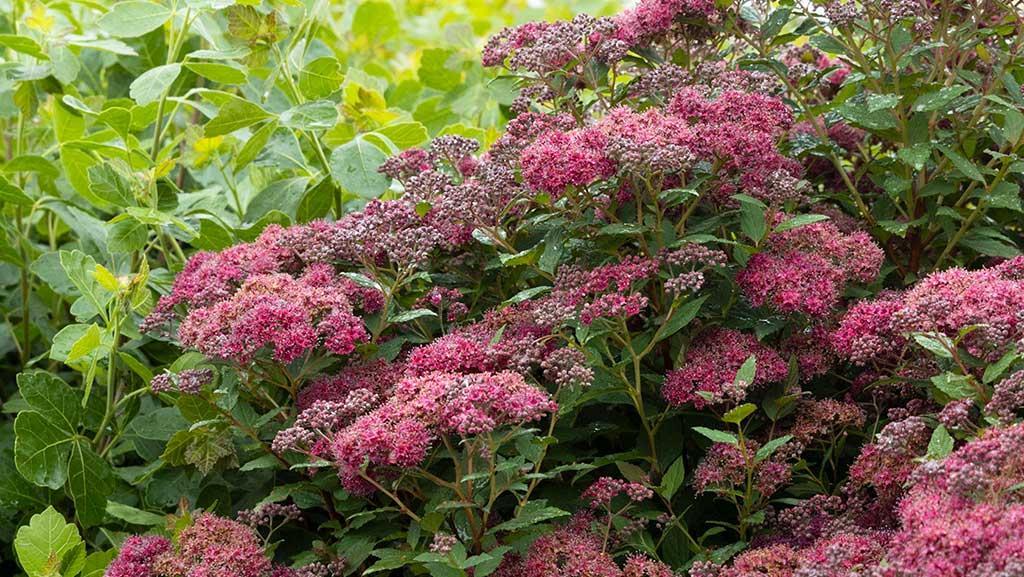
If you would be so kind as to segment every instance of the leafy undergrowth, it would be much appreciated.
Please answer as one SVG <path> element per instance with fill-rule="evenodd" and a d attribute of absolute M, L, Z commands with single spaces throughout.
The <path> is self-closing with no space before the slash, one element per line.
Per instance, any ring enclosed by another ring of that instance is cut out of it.
<path fill-rule="evenodd" d="M 7 385 L 0 462 L 0 570 L 35 577 L 313 577 L 374 574 L 497 577 L 911 577 L 1008 577 L 1024 573 L 1024 358 L 1024 257 L 1020 253 L 1024 117 L 1021 21 L 1009 2 L 912 0 L 740 3 L 718 0 L 644 0 L 603 17 L 565 14 L 565 7 L 467 4 L 196 1 L 33 4 L 16 0 L 0 26 L 0 127 L 4 132 L 2 273 Z"/>

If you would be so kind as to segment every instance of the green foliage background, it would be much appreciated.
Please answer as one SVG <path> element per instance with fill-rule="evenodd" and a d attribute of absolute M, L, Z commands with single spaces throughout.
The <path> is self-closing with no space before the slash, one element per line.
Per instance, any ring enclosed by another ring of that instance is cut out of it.
<path fill-rule="evenodd" d="M 188 426 L 178 409 L 122 397 L 115 406 L 105 397 L 108 383 L 148 382 L 154 367 L 170 363 L 181 369 L 201 359 L 144 342 L 136 325 L 193 249 L 219 249 L 255 238 L 267 224 L 303 222 L 344 212 L 368 199 L 387 195 L 389 182 L 375 171 L 385 156 L 443 134 L 463 134 L 489 144 L 503 125 L 513 86 L 478 64 L 482 40 L 502 27 L 531 20 L 570 17 L 574 12 L 609 13 L 615 2 L 429 1 L 277 1 L 191 0 L 106 2 L 9 0 L 0 3 L 0 189 L 3 210 L 0 239 L 0 352 L 2 359 L 0 438 L 0 574 L 18 572 L 11 547 L 17 527 L 52 504 L 97 544 L 117 538 L 104 519 L 135 528 L 164 522 L 144 507 L 174 507 L 180 496 L 204 491 L 212 501 L 227 502 L 267 481 L 250 473 L 261 465 L 248 462 L 239 474 L 202 481 L 199 474 L 162 470 L 158 458 L 175 432 Z M 221 436 L 180 456 L 207 472 L 230 452 Z M 148 466 L 111 467 L 128 456 L 151 462 Z M 85 565 L 86 576 L 102 572 L 101 558 Z M 15 426 L 23 445 L 14 456 Z M 117 433 L 101 433 L 112 420 Z M 108 500 L 138 505 L 107 506 Z"/>

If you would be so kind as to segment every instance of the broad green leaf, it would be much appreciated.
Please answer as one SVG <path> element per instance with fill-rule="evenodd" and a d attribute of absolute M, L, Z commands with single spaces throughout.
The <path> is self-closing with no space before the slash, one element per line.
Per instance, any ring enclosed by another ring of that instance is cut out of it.
<path fill-rule="evenodd" d="M 33 411 L 21 411 L 15 419 L 15 464 L 19 473 L 26 479 L 34 484 L 56 490 L 64 486 L 68 477 L 68 460 L 71 450 L 72 438 L 69 433 L 40 413 Z"/>
<path fill-rule="evenodd" d="M 390 179 L 378 172 L 378 167 L 388 158 L 381 150 L 361 137 L 357 137 L 333 151 L 330 159 L 331 173 L 338 184 L 345 190 L 363 198 L 371 199 L 379 197 L 388 187 Z"/>
<path fill-rule="evenodd" d="M 357 35 L 362 35 L 372 39 L 376 42 L 385 41 L 395 36 L 399 30 L 399 23 L 393 6 L 390 1 L 374 0 L 368 0 L 361 3 L 356 10 L 352 20 L 352 32 Z"/>
<path fill-rule="evenodd" d="M 110 465 L 93 450 L 85 438 L 77 438 L 71 446 L 68 474 L 68 487 L 74 503 L 76 516 L 85 527 L 99 525 L 103 520 L 108 496 L 113 489 L 113 480 Z"/>
<path fill-rule="evenodd" d="M 458 87 L 462 79 L 462 73 L 452 61 L 456 58 L 455 50 L 442 48 L 431 48 L 423 51 L 418 72 L 418 78 L 424 85 L 437 90 L 447 92 Z"/>
<path fill-rule="evenodd" d="M 401 122 L 392 124 L 379 128 L 375 132 L 384 136 L 390 140 L 398 149 L 403 150 L 426 142 L 428 138 L 428 133 L 426 127 L 418 122 L 413 121 L 409 122 Z"/>
<path fill-rule="evenodd" d="M 33 200 L 20 189 L 5 178 L 0 175 L 0 202 L 27 207 L 33 205 Z"/>
<path fill-rule="evenodd" d="M 285 127 L 304 130 L 325 130 L 333 127 L 338 122 L 339 114 L 335 103 L 325 100 L 307 102 L 281 113 L 280 118 L 281 125 Z"/>
<path fill-rule="evenodd" d="M 78 250 L 71 251 L 60 251 L 60 263 L 65 273 L 78 290 L 82 297 L 88 300 L 98 314 L 105 315 L 106 304 L 112 296 L 109 292 L 104 290 L 94 278 L 93 273 L 97 264 L 92 257 Z"/>
<path fill-rule="evenodd" d="M 252 125 L 271 117 L 272 115 L 256 104 L 240 98 L 231 98 L 222 105 L 217 115 L 204 126 L 204 136 L 209 137 L 229 134 L 235 131 Z"/>
<path fill-rule="evenodd" d="M 746 359 L 737 372 L 735 379 L 736 384 L 743 383 L 747 385 L 753 384 L 756 376 L 756 359 L 755 355 L 752 355 Z"/>
<path fill-rule="evenodd" d="M 124 207 L 134 204 L 134 195 L 131 182 L 111 163 L 102 163 L 88 169 L 90 188 L 94 195 L 105 202 L 115 206 Z"/>
<path fill-rule="evenodd" d="M 300 92 L 307 98 L 313 100 L 324 98 L 339 89 L 344 79 L 341 64 L 336 58 L 327 56 L 315 59 L 308 64 L 299 72 L 298 87 Z"/>
<path fill-rule="evenodd" d="M 18 387 L 22 397 L 32 408 L 36 412 L 45 418 L 52 424 L 64 430 L 69 436 L 75 432 L 80 424 L 82 413 L 79 394 L 62 380 L 51 373 L 40 371 L 28 371 L 20 373 L 17 377 Z"/>
<path fill-rule="evenodd" d="M 87 331 L 73 343 L 65 361 L 69 364 L 90 355 L 100 347 L 101 343 L 101 331 L 98 325 L 94 323 L 89 326 Z"/>
<path fill-rule="evenodd" d="M 132 82 L 129 88 L 129 95 L 140 105 L 145 105 L 158 100 L 166 93 L 180 74 L 182 65 L 178 63 L 172 63 L 152 68 L 143 73 Z"/>
<path fill-rule="evenodd" d="M 112 9 L 101 17 L 98 22 L 100 28 L 110 35 L 115 37 L 128 38 L 141 36 L 162 26 L 171 17 L 171 10 L 167 7 L 156 3 L 139 0 L 130 0 L 115 4 Z"/>
<path fill-rule="evenodd" d="M 85 560 L 85 545 L 76 527 L 68 522 L 51 506 L 42 512 L 32 516 L 28 525 L 19 528 L 14 541 L 14 547 L 21 565 L 29 577 L 48 577 L 61 576 L 70 577 L 76 575 L 82 570 Z"/>
<path fill-rule="evenodd" d="M 909 147 L 904 147 L 899 149 L 897 153 L 898 157 L 906 164 L 917 170 L 921 170 L 931 155 L 931 145 L 924 143 L 919 143 Z"/>

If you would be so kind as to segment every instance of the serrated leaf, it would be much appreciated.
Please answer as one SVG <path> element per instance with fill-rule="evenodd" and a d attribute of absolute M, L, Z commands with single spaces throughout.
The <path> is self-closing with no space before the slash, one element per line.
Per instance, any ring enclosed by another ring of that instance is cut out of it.
<path fill-rule="evenodd" d="M 947 157 L 957 170 L 969 178 L 984 183 L 984 177 L 975 164 L 954 151 L 949 147 L 942 144 L 935 146 Z"/>
<path fill-rule="evenodd" d="M 298 86 L 299 90 L 305 97 L 313 100 L 323 98 L 338 90 L 344 79 L 341 64 L 336 58 L 328 56 L 315 59 L 305 66 L 299 73 Z"/>
<path fill-rule="evenodd" d="M 68 460 L 71 450 L 72 438 L 70 433 L 64 430 L 36 411 L 21 411 L 16 417 L 14 426 L 15 434 L 15 464 L 19 473 L 27 480 L 37 485 L 56 490 L 62 488 L 68 479 Z"/>
<path fill-rule="evenodd" d="M 32 516 L 28 525 L 19 528 L 14 541 L 14 548 L 21 566 L 29 577 L 73 576 L 79 573 L 84 565 L 85 557 L 85 545 L 74 525 L 68 522 L 51 506 L 42 512 Z"/>

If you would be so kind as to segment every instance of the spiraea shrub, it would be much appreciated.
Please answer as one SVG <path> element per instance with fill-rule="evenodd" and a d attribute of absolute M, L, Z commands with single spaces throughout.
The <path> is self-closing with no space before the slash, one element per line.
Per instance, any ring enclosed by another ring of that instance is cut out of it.
<path fill-rule="evenodd" d="M 383 574 L 458 577 L 1006 577 L 1024 575 L 1024 265 L 1020 185 L 1024 174 L 1024 38 L 1019 7 L 1004 1 L 905 0 L 815 1 L 644 0 L 616 9 L 508 25 L 501 7 L 466 4 L 472 26 L 425 6 L 369 0 L 345 10 L 329 3 L 127 1 L 111 6 L 26 6 L 15 0 L 0 91 L 8 155 L 1 184 L 9 243 L 3 254 L 10 367 L 17 384 L 8 394 L 0 484 L 11 571 L 34 577 L 316 577 Z M 447 21 L 443 39 L 422 31 Z"/>

